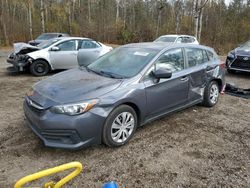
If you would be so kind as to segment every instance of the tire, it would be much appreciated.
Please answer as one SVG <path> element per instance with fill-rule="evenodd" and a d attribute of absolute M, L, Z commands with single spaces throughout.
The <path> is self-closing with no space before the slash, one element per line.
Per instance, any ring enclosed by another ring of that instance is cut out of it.
<path fill-rule="evenodd" d="M 230 74 L 235 74 L 237 72 L 235 70 L 227 69 L 227 72 Z"/>
<path fill-rule="evenodd" d="M 43 76 L 47 74 L 50 70 L 49 64 L 46 61 L 42 60 L 38 60 L 34 61 L 32 64 L 31 62 L 30 69 L 31 74 L 35 75 L 36 76 Z"/>
<path fill-rule="evenodd" d="M 131 107 L 127 105 L 121 105 L 114 109 L 108 116 L 104 125 L 102 139 L 104 144 L 105 144 L 110 147 L 118 147 L 123 145 L 127 143 L 132 137 L 137 127 L 138 120 L 137 119 L 137 115 L 134 109 Z M 127 119 L 127 122 L 130 122 L 131 124 L 125 127 L 123 121 L 126 121 L 126 117 L 130 119 Z M 123 117 L 125 117 L 125 120 L 123 120 Z"/>
<path fill-rule="evenodd" d="M 203 100 L 202 105 L 208 107 L 212 107 L 217 104 L 219 97 L 220 92 L 218 84 L 216 81 L 211 81 L 206 87 L 204 91 L 204 96 Z"/>

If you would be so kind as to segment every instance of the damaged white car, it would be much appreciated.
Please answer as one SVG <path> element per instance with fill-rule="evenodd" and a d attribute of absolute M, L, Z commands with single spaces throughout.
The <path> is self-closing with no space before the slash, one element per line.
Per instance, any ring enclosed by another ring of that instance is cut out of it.
<path fill-rule="evenodd" d="M 105 45 L 101 43 L 88 38 L 72 37 L 63 37 L 59 38 L 52 39 L 42 43 L 37 46 L 33 46 L 25 43 L 14 43 L 14 52 L 9 55 L 7 61 L 9 63 L 13 66 L 6 68 L 10 72 L 15 72 L 30 71 L 33 75 L 38 76 L 43 76 L 52 70 L 61 69 L 67 69 L 74 68 L 80 65 L 86 66 L 99 57 L 112 50 L 113 48 Z M 83 61 L 85 62 L 79 62 L 79 60 Z"/>

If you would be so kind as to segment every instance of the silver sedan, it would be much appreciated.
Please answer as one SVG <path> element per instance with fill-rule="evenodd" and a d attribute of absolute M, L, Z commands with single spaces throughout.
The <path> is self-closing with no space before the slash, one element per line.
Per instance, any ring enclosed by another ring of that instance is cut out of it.
<path fill-rule="evenodd" d="M 13 66 L 8 68 L 8 70 L 18 72 L 28 70 L 35 76 L 42 76 L 46 75 L 49 71 L 59 69 L 67 69 L 74 68 L 80 65 L 86 66 L 99 57 L 112 50 L 113 48 L 105 45 L 101 43 L 88 38 L 72 37 L 62 37 L 49 40 L 40 44 L 36 47 L 25 43 L 14 43 L 14 52 L 8 56 L 7 62 L 12 64 Z"/>

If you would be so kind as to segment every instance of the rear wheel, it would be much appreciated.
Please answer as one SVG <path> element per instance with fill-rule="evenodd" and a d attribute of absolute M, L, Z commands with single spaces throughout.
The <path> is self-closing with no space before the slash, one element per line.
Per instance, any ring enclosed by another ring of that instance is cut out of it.
<path fill-rule="evenodd" d="M 121 105 L 112 111 L 108 117 L 105 123 L 103 130 L 103 142 L 107 145 L 111 147 L 117 147 L 126 144 L 132 137 L 136 129 L 137 125 L 137 115 L 133 108 L 129 106 L 125 105 Z"/>
<path fill-rule="evenodd" d="M 202 105 L 203 104 L 205 106 L 210 107 L 214 106 L 218 102 L 219 96 L 219 87 L 217 82 L 215 81 L 213 81 L 209 83 L 206 87 L 204 91 L 204 96 Z"/>
<path fill-rule="evenodd" d="M 38 60 L 34 61 L 33 63 L 31 63 L 30 67 L 30 71 L 33 75 L 38 76 L 43 76 L 47 74 L 49 72 L 50 68 L 47 62 L 43 60 Z"/>

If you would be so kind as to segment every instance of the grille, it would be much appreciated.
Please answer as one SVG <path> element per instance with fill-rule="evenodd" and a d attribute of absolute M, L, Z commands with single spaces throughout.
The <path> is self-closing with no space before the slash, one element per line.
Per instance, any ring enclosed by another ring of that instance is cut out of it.
<path fill-rule="evenodd" d="M 246 69 L 250 69 L 250 57 L 242 56 L 237 56 L 237 59 L 232 63 L 231 67 L 236 68 Z M 249 59 L 246 59 L 247 58 Z"/>

